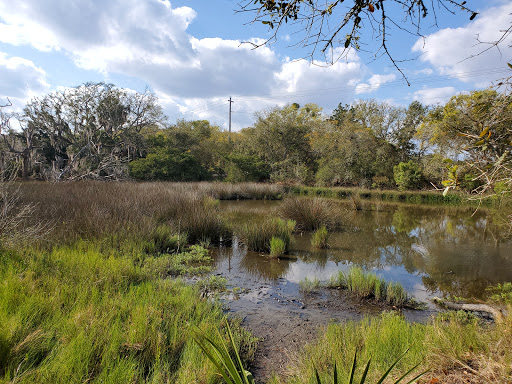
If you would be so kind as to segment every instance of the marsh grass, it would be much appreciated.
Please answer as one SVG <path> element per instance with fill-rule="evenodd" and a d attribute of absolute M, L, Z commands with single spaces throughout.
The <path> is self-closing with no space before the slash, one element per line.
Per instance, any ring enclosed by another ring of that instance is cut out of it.
<path fill-rule="evenodd" d="M 201 299 L 197 287 L 187 286 L 180 280 L 162 278 L 169 275 L 196 272 L 195 265 L 204 261 L 207 255 L 205 250 L 195 246 L 186 252 L 150 257 L 134 244 L 119 250 L 111 249 L 107 253 L 102 244 L 82 240 L 72 246 L 59 246 L 50 251 L 28 249 L 18 252 L 1 250 L 0 283 L 0 382 L 33 383 L 63 383 L 88 382 L 116 383 L 123 382 L 170 382 L 177 383 L 206 382 L 214 378 L 215 372 L 212 366 L 202 355 L 183 325 L 190 324 L 209 332 L 222 327 L 225 317 L 220 306 Z M 247 359 L 253 352 L 253 339 L 235 323 L 233 327 L 237 344 Z"/>
<path fill-rule="evenodd" d="M 284 242 L 284 248 L 286 253 L 289 249 L 292 232 L 294 231 L 296 223 L 292 220 L 285 220 L 278 218 L 271 218 L 262 222 L 246 223 L 238 228 L 235 233 L 245 244 L 250 251 L 257 251 L 270 253 L 270 243 L 272 238 L 278 238 Z"/>
<path fill-rule="evenodd" d="M 331 198 L 338 198 L 342 199 L 351 198 L 355 204 L 354 207 L 360 207 L 363 209 L 370 207 L 363 203 L 368 200 L 375 200 L 395 202 L 403 202 L 415 204 L 441 204 L 456 205 L 465 204 L 476 205 L 479 203 L 468 198 L 471 196 L 460 192 L 452 192 L 444 197 L 441 191 L 405 191 L 355 188 L 343 187 L 334 187 L 330 188 L 320 187 L 293 186 L 287 188 L 286 192 L 293 195 L 322 197 Z M 488 199 L 482 203 L 485 205 L 492 205 L 497 203 L 491 199 Z"/>
<path fill-rule="evenodd" d="M 311 243 L 313 247 L 320 249 L 324 249 L 329 247 L 328 243 L 329 235 L 327 228 L 324 226 L 322 226 L 314 232 L 311 239 Z"/>
<path fill-rule="evenodd" d="M 121 241 L 135 237 L 149 241 L 158 236 L 156 228 L 163 225 L 169 227 L 173 235 L 187 235 L 189 242 L 208 241 L 215 245 L 222 239 L 231 239 L 231 232 L 220 216 L 218 204 L 210 195 L 206 185 L 167 183 L 137 183 L 131 182 L 113 183 L 82 181 L 83 182 L 49 183 L 30 182 L 18 184 L 21 204 L 30 204 L 34 206 L 32 214 L 25 219 L 24 225 L 28 226 L 51 220 L 55 228 L 46 240 L 48 244 L 70 244 L 81 239 L 97 239 L 115 236 Z"/>
<path fill-rule="evenodd" d="M 307 277 L 303 280 L 299 282 L 299 290 L 305 293 L 310 293 L 320 288 L 321 284 L 320 280 L 315 276 L 314 278 L 310 280 Z"/>
<path fill-rule="evenodd" d="M 317 339 L 291 358 L 287 380 L 274 377 L 270 384 L 302 384 L 315 382 L 315 367 L 322 382 L 331 383 L 335 360 L 337 366 L 339 382 L 348 382 L 353 364 L 353 358 L 356 351 L 359 360 L 364 361 L 372 360 L 372 369 L 368 371 L 367 381 L 371 383 L 376 382 L 380 376 L 404 350 L 410 350 L 395 367 L 390 382 L 394 381 L 418 363 L 422 363 L 415 371 L 420 372 L 430 368 L 422 382 L 427 383 L 507 383 L 512 374 L 512 333 L 512 317 L 510 313 L 505 322 L 494 326 L 482 325 L 475 320 L 463 320 L 455 313 L 445 315 L 435 318 L 427 324 L 411 323 L 396 313 L 388 312 L 376 317 L 366 317 L 361 321 L 353 321 L 329 324 L 319 335 Z M 356 370 L 356 377 L 361 377 L 363 373 L 363 365 Z"/>
<path fill-rule="evenodd" d="M 287 250 L 285 241 L 282 239 L 278 237 L 273 236 L 270 241 L 270 256 L 273 257 L 279 257 L 285 254 Z"/>
<path fill-rule="evenodd" d="M 392 282 L 388 283 L 383 279 L 379 278 L 375 273 L 367 272 L 359 267 L 353 267 L 346 273 L 340 271 L 331 278 L 329 285 L 330 288 L 336 288 L 347 289 L 353 295 L 361 299 L 373 299 L 379 302 L 384 302 L 399 307 L 416 304 L 407 293 L 401 284 Z"/>
<path fill-rule="evenodd" d="M 341 224 L 341 212 L 337 204 L 329 200 L 321 198 L 303 198 L 291 197 L 284 200 L 280 205 L 278 209 L 279 215 L 284 218 L 295 220 L 297 224 L 297 228 L 301 230 L 316 230 L 323 226 L 332 229 Z"/>

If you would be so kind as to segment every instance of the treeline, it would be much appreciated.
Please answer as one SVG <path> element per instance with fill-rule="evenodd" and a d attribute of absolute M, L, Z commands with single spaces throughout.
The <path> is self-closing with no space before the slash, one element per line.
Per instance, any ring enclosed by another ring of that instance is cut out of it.
<path fill-rule="evenodd" d="M 78 87 L 52 93 L 28 103 L 22 114 L 16 115 L 1 111 L 1 118 L 0 167 L 4 174 L 16 169 L 19 177 L 49 180 L 58 180 L 84 178 L 190 181 L 208 180 L 245 181 L 267 181 L 332 186 L 337 185 L 376 188 L 418 189 L 423 187 L 454 188 L 482 192 L 490 188 L 496 191 L 510 189 L 511 179 L 512 115 L 511 96 L 491 89 L 455 96 L 443 106 L 426 106 L 417 101 L 404 108 L 373 100 L 359 100 L 350 105 L 339 105 L 330 116 L 325 116 L 316 104 L 292 104 L 260 112 L 252 126 L 230 134 L 204 120 L 196 121 L 179 121 L 168 125 L 154 94 L 129 92 L 104 83 L 87 83 Z"/>

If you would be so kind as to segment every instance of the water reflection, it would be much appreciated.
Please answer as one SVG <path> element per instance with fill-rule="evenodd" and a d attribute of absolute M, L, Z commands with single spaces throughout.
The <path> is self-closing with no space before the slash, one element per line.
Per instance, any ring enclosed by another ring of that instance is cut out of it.
<path fill-rule="evenodd" d="M 311 234 L 303 233 L 295 236 L 289 258 L 276 260 L 257 253 L 249 252 L 242 246 L 220 249 L 216 258 L 217 268 L 223 271 L 229 270 L 241 277 L 270 282 L 282 278 L 297 283 L 306 277 L 326 280 L 339 270 L 346 270 L 353 264 L 373 270 L 386 279 L 400 282 L 420 299 L 435 295 L 444 294 L 468 297 L 482 297 L 487 285 L 512 280 L 512 245 L 488 212 L 479 211 L 475 214 L 467 209 L 396 206 L 386 206 L 386 210 L 360 211 L 344 210 L 343 226 L 338 232 L 332 233 L 329 240 L 330 249 L 319 251 L 311 247 Z M 276 209 L 278 202 L 230 202 L 222 204 L 232 222 L 242 222 L 246 220 L 256 220 Z"/>

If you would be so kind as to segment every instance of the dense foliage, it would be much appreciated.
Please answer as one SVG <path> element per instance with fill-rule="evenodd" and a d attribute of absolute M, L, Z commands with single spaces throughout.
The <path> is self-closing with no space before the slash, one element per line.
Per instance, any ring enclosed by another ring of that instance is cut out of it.
<path fill-rule="evenodd" d="M 405 108 L 374 100 L 359 100 L 350 105 L 339 105 L 330 116 L 325 116 L 316 104 L 291 104 L 257 113 L 255 124 L 230 135 L 206 120 L 183 121 L 167 124 L 155 96 L 148 91 L 142 94 L 126 91 L 105 83 L 87 83 L 78 87 L 52 93 L 28 103 L 22 115 L 16 115 L 1 109 L 0 170 L 3 174 L 17 172 L 19 177 L 48 180 L 78 179 L 123 179 L 184 181 L 223 180 L 232 182 L 267 181 L 326 186 L 354 186 L 372 188 L 420 189 L 431 185 L 448 190 L 454 188 L 480 193 L 487 192 L 505 193 L 511 189 L 512 114 L 511 96 L 488 89 L 455 96 L 444 105 L 429 107 L 415 101 Z M 19 123 L 20 128 L 14 129 L 14 122 Z"/>

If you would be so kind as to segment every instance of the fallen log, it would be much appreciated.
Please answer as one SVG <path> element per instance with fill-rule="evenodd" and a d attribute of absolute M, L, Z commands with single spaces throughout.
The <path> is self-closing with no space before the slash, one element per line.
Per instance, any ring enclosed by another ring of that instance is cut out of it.
<path fill-rule="evenodd" d="M 461 310 L 469 312 L 474 312 L 482 317 L 489 318 L 495 322 L 499 323 L 503 322 L 504 317 L 504 313 L 500 310 L 489 305 L 485 304 L 479 304 L 457 303 L 449 302 L 442 299 L 436 297 L 432 299 L 434 303 L 442 307 L 453 310 Z"/>

